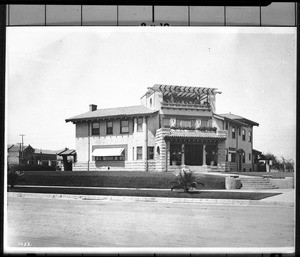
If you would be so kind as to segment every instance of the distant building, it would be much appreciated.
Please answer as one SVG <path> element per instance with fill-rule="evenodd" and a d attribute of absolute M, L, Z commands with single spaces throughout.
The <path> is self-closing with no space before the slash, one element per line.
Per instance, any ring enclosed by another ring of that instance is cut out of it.
<path fill-rule="evenodd" d="M 20 145 L 14 144 L 10 144 L 12 145 L 8 145 L 7 150 L 7 160 L 8 164 L 19 164 L 20 162 L 21 145 L 19 144 Z"/>
<path fill-rule="evenodd" d="M 56 151 L 40 149 L 33 148 L 31 145 L 28 145 L 23 151 L 23 159 L 22 163 L 25 164 L 34 164 L 52 166 L 56 166 L 57 155 Z"/>
<path fill-rule="evenodd" d="M 60 151 L 57 153 L 59 162 L 58 164 L 59 168 L 65 171 L 71 171 L 74 163 L 76 162 L 76 158 L 77 154 L 76 155 L 76 150 L 72 149 L 65 148 L 64 150 Z"/>
<path fill-rule="evenodd" d="M 77 170 L 131 170 L 160 172 L 165 171 L 174 171 L 187 166 L 192 170 L 201 172 L 212 171 L 253 171 L 255 166 L 253 160 L 253 127 L 260 124 L 240 116 L 232 114 L 216 114 L 215 101 L 216 95 L 220 92 L 215 88 L 193 87 L 155 84 L 141 98 L 141 105 L 106 109 L 97 109 L 97 105 L 90 105 L 90 111 L 65 120 L 68 122 L 73 122 L 76 126 L 76 148 L 78 161 L 73 168 Z"/>
<path fill-rule="evenodd" d="M 64 170 L 73 170 L 68 167 L 73 165 L 71 164 L 76 161 L 76 150 L 72 149 L 65 148 L 57 151 L 34 148 L 30 145 L 24 147 L 23 152 L 20 145 L 8 145 L 7 158 L 7 164 L 28 164 L 41 165 L 52 166 Z"/>

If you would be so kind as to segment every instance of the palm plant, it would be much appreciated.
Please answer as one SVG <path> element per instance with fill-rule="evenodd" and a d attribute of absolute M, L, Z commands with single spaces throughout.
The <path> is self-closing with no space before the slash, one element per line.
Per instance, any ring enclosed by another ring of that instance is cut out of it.
<path fill-rule="evenodd" d="M 182 169 L 177 176 L 175 181 L 174 182 L 170 182 L 173 184 L 171 188 L 171 191 L 176 188 L 180 188 L 184 190 L 184 192 L 188 193 L 191 188 L 196 188 L 197 184 L 196 178 L 192 171 L 187 171 L 184 169 Z"/>

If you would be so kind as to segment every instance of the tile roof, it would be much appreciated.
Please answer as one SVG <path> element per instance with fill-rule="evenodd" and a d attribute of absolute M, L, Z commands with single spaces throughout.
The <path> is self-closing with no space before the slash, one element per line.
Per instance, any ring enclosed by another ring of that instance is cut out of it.
<path fill-rule="evenodd" d="M 256 122 L 250 120 L 241 116 L 230 113 L 225 113 L 227 114 L 218 114 L 218 115 L 232 120 L 237 121 L 248 124 L 254 126 L 258 126 L 260 125 Z"/>
<path fill-rule="evenodd" d="M 208 131 L 190 130 L 184 130 L 174 129 L 170 129 L 169 135 L 168 133 L 166 136 L 166 137 L 177 138 L 200 138 L 219 139 L 226 139 L 226 135 L 222 134 L 218 134 L 217 132 Z"/>
<path fill-rule="evenodd" d="M 145 115 L 149 116 L 157 112 L 157 110 L 153 110 L 145 106 L 141 105 L 137 106 L 133 106 L 121 107 L 114 108 L 100 109 L 94 111 L 90 111 L 73 117 L 65 120 L 67 121 L 65 122 L 73 121 L 84 120 L 101 118 L 118 117 L 123 117 L 134 116 Z"/>

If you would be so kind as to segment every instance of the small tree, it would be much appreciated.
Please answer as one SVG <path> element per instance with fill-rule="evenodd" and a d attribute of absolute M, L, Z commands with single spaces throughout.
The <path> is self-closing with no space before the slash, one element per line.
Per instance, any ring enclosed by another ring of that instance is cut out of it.
<path fill-rule="evenodd" d="M 294 172 L 294 163 L 293 159 L 289 159 L 287 158 L 281 157 L 282 161 L 282 163 L 281 161 L 283 169 L 284 173 L 285 171 L 290 172 Z"/>
<path fill-rule="evenodd" d="M 184 169 L 182 169 L 177 176 L 175 181 L 174 182 L 170 182 L 173 184 L 171 188 L 171 191 L 176 188 L 180 188 L 184 190 L 184 192 L 188 193 L 191 187 L 192 188 L 196 188 L 197 184 L 196 178 L 192 171 L 188 171 Z"/>

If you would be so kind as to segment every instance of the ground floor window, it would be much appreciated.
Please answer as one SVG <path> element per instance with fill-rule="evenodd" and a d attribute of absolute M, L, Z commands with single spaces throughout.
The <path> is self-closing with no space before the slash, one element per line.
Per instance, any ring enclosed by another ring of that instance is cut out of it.
<path fill-rule="evenodd" d="M 154 158 L 154 147 L 148 147 L 147 158 L 149 160 L 153 160 Z"/>
<path fill-rule="evenodd" d="M 95 159 L 95 161 L 124 161 L 125 159 L 125 157 L 123 156 L 96 156 Z"/>
<path fill-rule="evenodd" d="M 142 160 L 142 147 L 137 147 L 137 160 Z"/>

